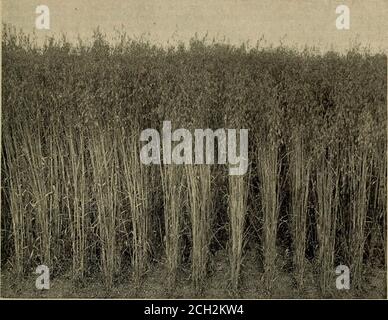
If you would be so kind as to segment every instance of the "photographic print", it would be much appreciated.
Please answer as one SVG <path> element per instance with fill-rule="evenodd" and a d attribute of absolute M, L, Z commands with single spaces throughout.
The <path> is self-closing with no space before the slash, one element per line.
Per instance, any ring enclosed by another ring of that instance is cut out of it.
<path fill-rule="evenodd" d="M 212 0 L 65 0 L 2 0 L 1 98 L 1 299 L 341 299 L 387 299 L 387 88 L 388 2 L 384 0 Z M 230 301 L 227 305 L 212 310 L 210 314 L 242 314 L 242 307 Z M 175 315 L 178 310 L 149 305 L 143 313 Z M 193 306 L 190 312 L 204 314 L 201 306 Z"/>

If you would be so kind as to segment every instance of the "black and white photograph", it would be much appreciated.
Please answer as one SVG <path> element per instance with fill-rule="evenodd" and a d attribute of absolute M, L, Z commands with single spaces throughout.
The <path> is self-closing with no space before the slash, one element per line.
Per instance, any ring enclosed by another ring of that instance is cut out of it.
<path fill-rule="evenodd" d="M 162 299 L 172 301 L 186 299 L 216 300 L 229 298 L 228 305 L 194 306 L 189 310 L 162 309 L 153 304 L 146 307 L 143 314 L 213 314 L 243 314 L 243 307 L 232 300 L 317 300 L 387 299 L 387 92 L 388 0 L 210 0 L 2 0 L 1 63 L 1 299 Z"/>

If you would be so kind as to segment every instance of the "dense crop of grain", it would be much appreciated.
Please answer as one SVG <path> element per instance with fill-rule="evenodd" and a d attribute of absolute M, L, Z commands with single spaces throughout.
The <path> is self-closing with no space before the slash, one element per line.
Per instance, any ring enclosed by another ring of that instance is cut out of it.
<path fill-rule="evenodd" d="M 109 288 L 121 274 L 128 274 L 127 281 L 140 282 L 154 264 L 164 264 L 169 285 L 173 287 L 182 272 L 187 272 L 195 290 L 201 291 L 211 270 L 211 261 L 223 244 L 228 250 L 230 274 L 224 276 L 235 290 L 244 271 L 244 257 L 248 250 L 257 250 L 257 269 L 263 273 L 266 289 L 271 292 L 279 272 L 291 272 L 297 285 L 302 289 L 306 270 L 318 270 L 313 275 L 323 292 L 334 285 L 333 276 L 336 265 L 345 264 L 350 267 L 355 286 L 362 289 L 365 266 L 370 263 L 379 268 L 386 268 L 386 124 L 387 56 L 356 49 L 344 54 L 329 52 L 324 54 L 309 50 L 299 51 L 288 48 L 237 47 L 194 38 L 189 44 L 160 48 L 142 40 L 132 40 L 123 36 L 118 44 L 109 43 L 97 32 L 89 44 L 71 44 L 63 40 L 49 39 L 44 46 L 38 46 L 26 36 L 5 27 L 2 42 L 2 180 L 1 249 L 2 267 L 11 269 L 21 277 L 40 264 L 46 264 L 58 274 L 70 272 L 74 280 L 96 276 Z M 243 177 L 227 176 L 228 169 L 209 165 L 145 165 L 140 162 L 140 132 L 147 128 L 160 129 L 164 120 L 169 120 L 174 128 L 249 128 L 249 170 Z M 291 253 L 290 264 L 282 263 L 284 250 Z M 225 223 L 227 232 L 218 232 L 214 227 Z"/>

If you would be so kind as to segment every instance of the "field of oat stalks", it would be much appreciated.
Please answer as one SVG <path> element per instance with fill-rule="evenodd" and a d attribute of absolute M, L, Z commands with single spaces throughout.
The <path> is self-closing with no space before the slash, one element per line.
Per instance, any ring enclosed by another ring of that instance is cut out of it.
<path fill-rule="evenodd" d="M 356 48 L 344 54 L 334 52 L 320 53 L 311 49 L 300 51 L 284 47 L 237 47 L 194 37 L 190 43 L 161 48 L 143 40 L 132 40 L 123 34 L 113 45 L 98 31 L 91 40 L 74 44 L 62 39 L 49 39 L 40 47 L 29 37 L 6 26 L 2 37 L 2 70 L 1 237 L 2 295 L 9 297 L 203 297 L 291 298 L 306 297 L 386 297 L 387 103 L 387 56 Z M 228 167 L 221 165 L 145 165 L 140 162 L 140 132 L 148 127 L 160 130 L 163 120 L 170 120 L 175 128 L 249 128 L 249 172 L 242 176 L 228 176 Z M 42 263 L 50 268 L 51 290 L 44 292 L 36 291 L 34 269 Z M 335 267 L 342 264 L 350 268 L 351 290 L 337 291 Z"/>

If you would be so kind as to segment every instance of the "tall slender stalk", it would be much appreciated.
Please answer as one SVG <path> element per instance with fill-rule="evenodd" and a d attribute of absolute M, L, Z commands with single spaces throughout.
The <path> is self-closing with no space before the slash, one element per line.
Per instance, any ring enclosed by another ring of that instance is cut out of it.
<path fill-rule="evenodd" d="M 13 262 L 14 268 L 16 275 L 20 276 L 24 274 L 27 255 L 28 255 L 26 241 L 27 243 L 26 235 L 30 234 L 31 230 L 26 229 L 28 225 L 27 221 L 28 217 L 25 213 L 25 201 L 23 197 L 24 190 L 23 173 L 22 169 L 23 165 L 23 157 L 17 154 L 18 145 L 16 139 L 16 134 L 12 135 L 7 131 L 3 136 L 3 151 L 6 150 L 4 154 L 7 165 L 8 166 L 5 177 L 3 179 L 8 182 L 8 194 L 10 206 L 12 225 L 13 245 L 14 249 Z"/>
<path fill-rule="evenodd" d="M 34 133 L 31 128 L 22 131 L 23 135 L 23 145 L 21 146 L 27 160 L 28 165 L 30 169 L 28 172 L 29 184 L 31 195 L 31 204 L 36 223 L 36 229 L 37 235 L 35 239 L 38 241 L 40 263 L 52 267 L 51 254 L 51 246 L 52 242 L 51 233 L 51 213 L 48 209 L 48 198 L 51 193 L 50 186 L 48 185 L 47 170 L 47 162 L 49 161 L 44 152 L 44 147 L 42 129 L 38 126 Z"/>
<path fill-rule="evenodd" d="M 311 163 L 306 152 L 306 147 L 303 138 L 299 132 L 292 140 L 292 150 L 290 156 L 290 171 L 291 193 L 292 232 L 293 236 L 293 256 L 296 280 L 299 289 L 303 287 L 305 268 L 305 259 L 307 228 L 308 203 Z"/>
<path fill-rule="evenodd" d="M 65 164 L 62 157 L 62 173 L 64 181 L 67 181 L 65 188 L 66 209 L 68 214 L 72 248 L 72 274 L 74 279 L 82 278 L 87 268 L 86 264 L 87 228 L 86 206 L 87 188 L 85 160 L 85 143 L 83 133 L 79 133 L 76 140 L 71 128 L 67 135 L 69 157 L 68 162 Z"/>
<path fill-rule="evenodd" d="M 229 244 L 230 248 L 229 256 L 231 272 L 231 282 L 234 290 L 238 289 L 239 280 L 241 269 L 243 255 L 244 239 L 244 231 L 247 212 L 248 184 L 249 179 L 244 176 L 229 176 L 229 214 L 230 226 L 229 230 L 230 242 Z"/>
<path fill-rule="evenodd" d="M 161 176 L 163 189 L 164 209 L 165 239 L 166 260 L 167 266 L 169 287 L 171 287 L 175 284 L 178 268 L 180 264 L 181 254 L 181 240 L 184 200 L 184 171 L 180 166 L 169 165 L 161 167 Z"/>
<path fill-rule="evenodd" d="M 95 199 L 97 210 L 97 217 L 98 233 L 101 249 L 101 266 L 106 286 L 109 288 L 112 286 L 115 273 L 117 271 L 119 262 L 117 254 L 116 241 L 116 237 L 117 217 L 119 208 L 118 193 L 119 189 L 118 172 L 118 166 L 117 151 L 118 149 L 117 140 L 112 138 L 109 134 L 96 133 L 89 143 L 89 151 L 92 168 L 93 180 L 93 195 Z"/>
<path fill-rule="evenodd" d="M 279 200 L 280 166 L 279 155 L 279 147 L 277 142 L 274 140 L 267 144 L 258 145 L 257 162 L 258 160 L 258 173 L 260 180 L 260 189 L 263 214 L 263 245 L 264 267 L 264 276 L 266 289 L 270 290 L 273 284 L 275 272 L 275 262 L 277 254 L 276 243 L 278 224 L 279 209 L 280 205 Z"/>
<path fill-rule="evenodd" d="M 200 291 L 203 287 L 203 283 L 205 279 L 206 275 L 208 261 L 211 224 L 212 207 L 211 172 L 209 165 L 198 165 L 192 166 L 186 166 L 186 171 L 191 222 L 192 250 L 191 260 L 192 276 L 192 280 L 196 291 Z"/>
<path fill-rule="evenodd" d="M 318 249 L 319 281 L 322 292 L 325 293 L 330 286 L 330 282 L 333 278 L 335 239 L 337 218 L 339 206 L 339 175 L 333 162 L 326 158 L 326 155 L 321 155 L 317 165 L 316 172 L 317 211 L 316 212 L 317 216 L 316 220 L 317 225 Z"/>
<path fill-rule="evenodd" d="M 129 201 L 131 225 L 132 229 L 132 264 L 135 280 L 139 282 L 147 269 L 149 261 L 150 247 L 150 225 L 151 221 L 150 202 L 150 181 L 148 168 L 140 162 L 139 153 L 139 143 L 134 135 L 129 138 L 123 137 L 121 147 L 121 156 L 123 160 L 124 188 Z"/>
<path fill-rule="evenodd" d="M 355 149 L 354 152 L 349 158 L 350 176 L 351 208 L 351 217 L 349 235 L 349 241 L 352 281 L 353 286 L 358 289 L 361 287 L 363 266 L 364 248 L 366 237 L 366 220 L 369 198 L 369 192 L 368 181 L 370 173 L 370 156 L 366 150 L 360 150 L 359 154 Z"/>

